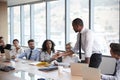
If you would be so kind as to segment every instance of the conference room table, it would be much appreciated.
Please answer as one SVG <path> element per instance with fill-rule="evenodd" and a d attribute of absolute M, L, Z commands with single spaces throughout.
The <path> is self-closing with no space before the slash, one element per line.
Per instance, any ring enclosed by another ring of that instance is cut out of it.
<path fill-rule="evenodd" d="M 0 64 L 2 64 L 15 67 L 15 70 L 10 71 L 8 72 L 0 71 L 0 80 L 37 80 L 39 78 L 45 78 L 45 80 L 82 80 L 84 79 L 80 76 L 72 76 L 70 70 L 70 68 L 62 68 L 62 69 L 61 71 L 58 66 L 58 69 L 59 70 L 50 71 L 46 72 L 37 70 L 42 67 L 34 65 L 30 64 L 32 63 L 35 63 L 35 61 L 32 61 L 19 59 L 18 61 L 13 61 L 11 60 L 10 62 L 6 62 L 0 61 Z"/>

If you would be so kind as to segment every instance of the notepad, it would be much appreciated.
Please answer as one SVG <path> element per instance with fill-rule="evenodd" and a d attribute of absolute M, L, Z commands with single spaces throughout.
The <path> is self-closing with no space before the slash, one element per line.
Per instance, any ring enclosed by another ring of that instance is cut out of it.
<path fill-rule="evenodd" d="M 50 64 L 47 62 L 34 62 L 30 63 L 30 65 L 34 65 L 40 67 L 44 66 L 45 67 L 49 66 Z"/>
<path fill-rule="evenodd" d="M 58 66 L 50 66 L 48 67 L 40 68 L 37 70 L 43 71 L 47 71 L 45 72 L 50 71 L 57 70 L 58 68 Z"/>

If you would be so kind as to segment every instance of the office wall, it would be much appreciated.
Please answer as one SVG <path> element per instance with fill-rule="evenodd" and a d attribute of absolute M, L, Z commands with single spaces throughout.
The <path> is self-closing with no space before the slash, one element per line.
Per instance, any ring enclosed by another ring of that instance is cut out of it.
<path fill-rule="evenodd" d="M 7 43 L 8 37 L 8 21 L 7 17 L 8 19 L 7 10 L 7 2 L 0 2 L 0 36 L 3 36 L 5 39 Z"/>

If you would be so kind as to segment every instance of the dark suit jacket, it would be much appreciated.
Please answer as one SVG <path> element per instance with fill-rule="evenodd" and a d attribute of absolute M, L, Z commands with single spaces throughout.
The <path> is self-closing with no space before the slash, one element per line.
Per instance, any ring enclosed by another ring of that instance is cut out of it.
<path fill-rule="evenodd" d="M 11 50 L 11 44 L 6 44 L 6 46 L 5 47 L 1 46 L 0 47 L 0 52 L 3 53 L 4 53 L 4 49 Z"/>

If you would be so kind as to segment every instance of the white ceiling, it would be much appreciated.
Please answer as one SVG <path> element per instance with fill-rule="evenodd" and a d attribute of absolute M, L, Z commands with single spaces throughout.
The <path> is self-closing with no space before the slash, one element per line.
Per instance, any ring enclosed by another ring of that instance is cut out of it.
<path fill-rule="evenodd" d="M 55 1 L 53 0 L 0 0 L 0 2 L 7 2 L 7 5 L 10 6 L 22 5 L 27 4 L 40 2 L 51 1 Z"/>

